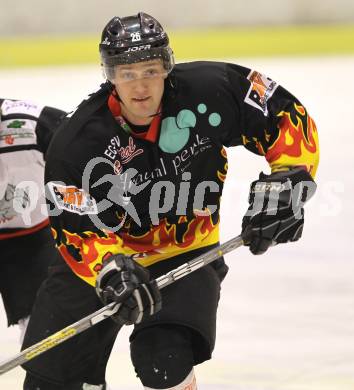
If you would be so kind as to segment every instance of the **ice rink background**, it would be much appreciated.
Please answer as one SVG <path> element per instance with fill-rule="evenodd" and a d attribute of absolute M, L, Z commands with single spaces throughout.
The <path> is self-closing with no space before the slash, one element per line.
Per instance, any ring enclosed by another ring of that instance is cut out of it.
<path fill-rule="evenodd" d="M 316 121 L 320 137 L 321 159 L 317 177 L 318 191 L 306 208 L 304 236 L 300 242 L 276 247 L 261 257 L 253 257 L 244 247 L 226 256 L 231 271 L 224 283 L 220 304 L 216 347 L 213 360 L 196 368 L 199 390 L 354 390 L 354 282 L 353 229 L 354 217 L 353 194 L 354 145 L 353 141 L 354 127 L 353 111 L 354 107 L 354 57 L 324 57 L 315 59 L 300 58 L 278 59 L 258 59 L 234 61 L 265 73 L 296 95 L 308 109 Z M 90 66 L 40 69 L 0 70 L 1 97 L 27 99 L 69 110 L 73 108 L 102 81 L 99 68 Z M 256 178 L 260 170 L 267 170 L 266 161 L 240 148 L 228 149 L 230 164 L 223 199 L 221 229 L 223 241 L 239 234 L 242 215 L 246 209 L 249 183 Z M 112 389 L 136 390 L 141 388 L 130 363 L 128 342 L 129 328 L 125 328 L 118 338 L 109 363 L 107 377 Z M 18 329 L 6 329 L 5 314 L 0 308 L 0 360 L 18 353 Z M 0 389 L 20 390 L 24 371 L 18 368 L 0 377 Z"/>

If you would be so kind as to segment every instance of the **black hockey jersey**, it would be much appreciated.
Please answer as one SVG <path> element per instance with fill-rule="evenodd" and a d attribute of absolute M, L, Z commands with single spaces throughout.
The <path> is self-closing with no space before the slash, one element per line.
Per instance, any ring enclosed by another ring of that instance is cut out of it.
<path fill-rule="evenodd" d="M 146 266 L 168 259 L 181 253 L 215 244 L 219 239 L 219 204 L 227 171 L 227 157 L 225 147 L 243 145 L 253 153 L 265 156 L 273 171 L 288 169 L 293 166 L 301 166 L 314 176 L 318 162 L 318 145 L 316 125 L 297 99 L 273 80 L 255 71 L 233 64 L 210 62 L 192 62 L 177 65 L 166 81 L 161 113 L 154 118 L 146 134 L 136 133 L 121 115 L 119 102 L 114 98 L 109 84 L 105 84 L 79 106 L 77 110 L 56 134 L 50 148 L 46 169 L 46 179 L 53 231 L 58 248 L 64 259 L 78 276 L 93 285 L 105 258 L 112 254 L 121 253 L 134 256 L 139 263 Z"/>
<path fill-rule="evenodd" d="M 60 119 L 64 117 L 65 113 L 57 109 L 38 105 L 32 102 L 19 100 L 0 99 L 0 240 L 33 233 L 49 223 L 46 211 L 44 195 L 44 155 L 55 128 L 59 125 Z"/>

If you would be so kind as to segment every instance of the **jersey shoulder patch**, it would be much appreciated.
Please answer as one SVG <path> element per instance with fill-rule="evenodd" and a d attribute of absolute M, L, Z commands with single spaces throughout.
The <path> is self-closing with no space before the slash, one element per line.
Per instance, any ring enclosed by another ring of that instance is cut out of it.
<path fill-rule="evenodd" d="M 63 210 L 68 212 L 77 214 L 81 215 L 88 214 L 97 214 L 98 212 L 97 205 L 95 199 L 82 189 L 80 189 L 74 186 L 68 186 L 62 185 L 58 183 L 53 182 L 49 182 L 47 185 L 50 191 L 56 206 L 59 210 Z"/>
<path fill-rule="evenodd" d="M 23 100 L 11 100 L 5 99 L 1 106 L 1 112 L 2 116 L 12 115 L 15 114 L 21 117 L 21 115 L 29 115 L 38 118 L 40 114 L 44 107 L 43 105 L 38 105 L 32 102 L 27 101 Z"/>
<path fill-rule="evenodd" d="M 247 77 L 251 84 L 249 89 L 244 100 L 248 104 L 264 112 L 264 116 L 268 116 L 268 112 L 267 103 L 268 99 L 272 96 L 278 85 L 277 83 L 268 77 L 254 70 L 252 70 Z"/>

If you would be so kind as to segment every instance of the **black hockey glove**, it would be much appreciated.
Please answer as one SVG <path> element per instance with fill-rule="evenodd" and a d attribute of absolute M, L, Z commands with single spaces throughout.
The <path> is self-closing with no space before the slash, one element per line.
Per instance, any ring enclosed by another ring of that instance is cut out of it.
<path fill-rule="evenodd" d="M 250 251 L 254 254 L 262 254 L 272 245 L 293 241 L 297 241 L 301 236 L 304 223 L 304 212 L 303 205 L 314 193 L 316 189 L 316 185 L 309 173 L 301 168 L 294 168 L 289 171 L 279 172 L 268 175 L 261 173 L 259 179 L 251 184 L 249 199 L 249 207 L 242 221 L 242 235 L 245 245 L 249 245 Z"/>
<path fill-rule="evenodd" d="M 116 255 L 112 255 L 108 260 L 103 263 L 103 267 L 98 276 L 96 282 L 96 292 L 105 305 L 114 302 L 122 304 L 117 313 L 112 316 L 115 321 L 122 325 L 129 325 L 135 323 L 139 323 L 146 317 L 154 314 L 161 309 L 161 296 L 155 280 L 150 280 L 149 271 L 137 263 L 130 257 L 120 254 Z"/>

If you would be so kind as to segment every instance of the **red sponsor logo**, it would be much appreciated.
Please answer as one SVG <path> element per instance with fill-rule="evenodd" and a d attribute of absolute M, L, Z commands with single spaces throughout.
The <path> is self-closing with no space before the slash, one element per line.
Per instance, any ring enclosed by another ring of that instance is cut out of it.
<path fill-rule="evenodd" d="M 138 150 L 135 144 L 132 137 L 129 137 L 129 142 L 127 146 L 125 147 L 120 147 L 118 151 L 118 153 L 120 157 L 123 164 L 125 164 L 130 161 L 135 157 L 143 153 L 143 149 L 139 148 Z"/>
<path fill-rule="evenodd" d="M 5 138 L 5 143 L 9 145 L 12 145 L 14 142 L 14 137 L 11 135 L 7 135 Z"/>
<path fill-rule="evenodd" d="M 134 142 L 132 137 L 129 137 L 129 142 L 127 146 L 123 147 L 123 146 L 119 148 L 117 152 L 120 158 L 120 160 L 116 160 L 114 163 L 114 171 L 117 175 L 118 174 L 122 173 L 123 167 L 123 165 L 128 163 L 129 162 L 134 158 L 139 155 L 143 153 L 143 149 L 137 147 Z"/>

